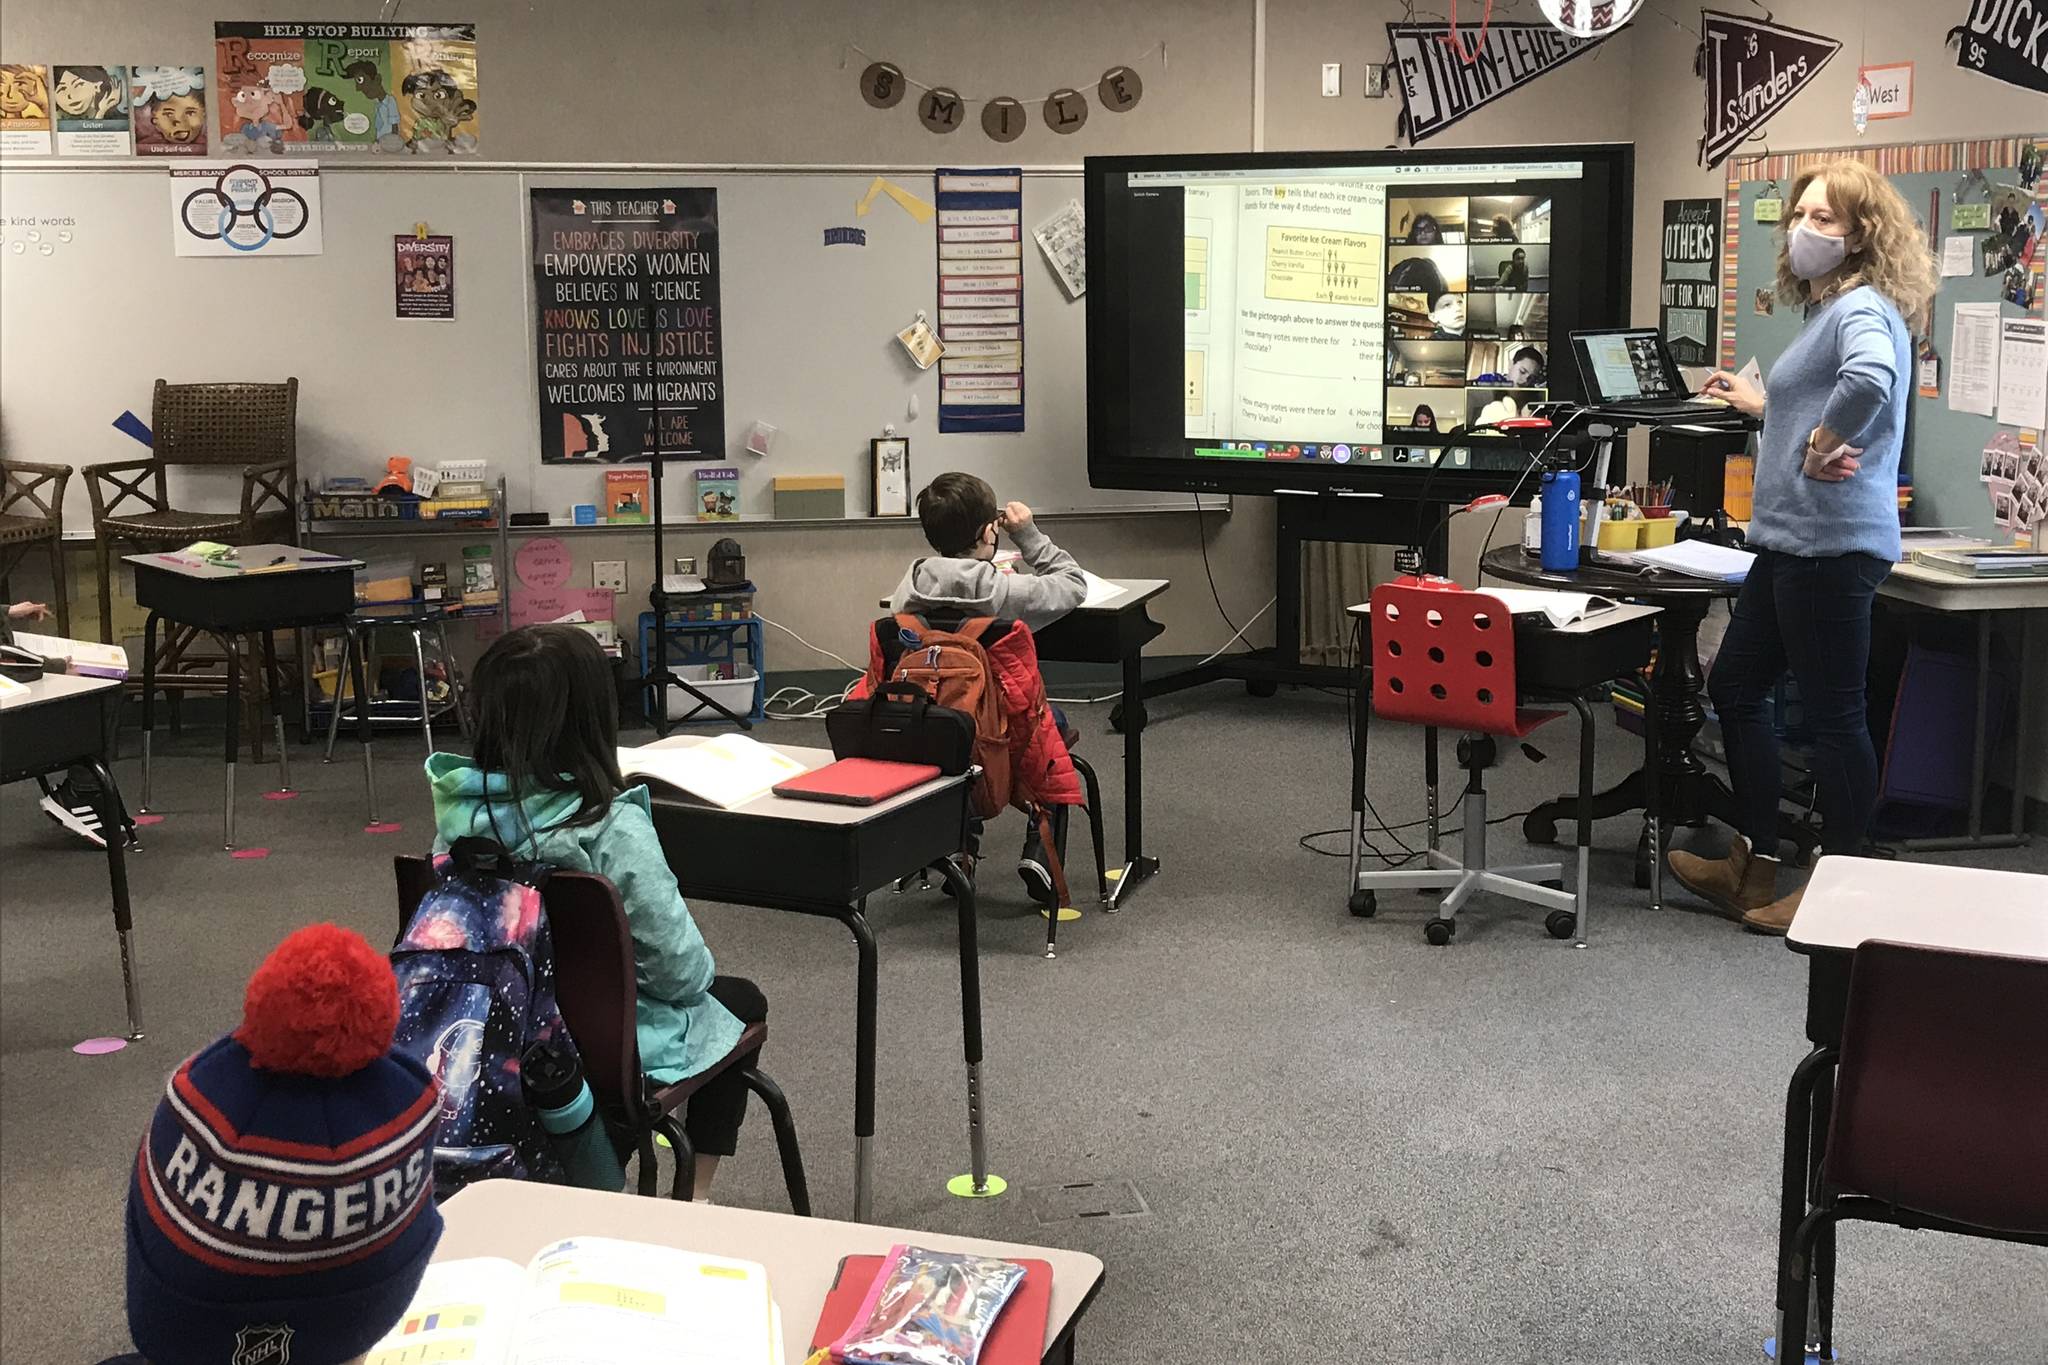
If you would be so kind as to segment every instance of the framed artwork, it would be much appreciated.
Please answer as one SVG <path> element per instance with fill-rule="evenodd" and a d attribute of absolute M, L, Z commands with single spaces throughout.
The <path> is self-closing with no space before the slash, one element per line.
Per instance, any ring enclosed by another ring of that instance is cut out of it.
<path fill-rule="evenodd" d="M 911 515 L 912 505 L 910 486 L 908 443 L 907 438 L 876 438 L 871 441 L 872 474 L 872 492 L 871 515 L 878 517 L 907 517 Z"/>

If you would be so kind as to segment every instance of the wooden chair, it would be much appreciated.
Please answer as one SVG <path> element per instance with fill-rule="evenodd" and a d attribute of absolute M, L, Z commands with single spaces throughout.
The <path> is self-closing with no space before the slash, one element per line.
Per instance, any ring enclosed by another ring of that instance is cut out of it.
<path fill-rule="evenodd" d="M 173 384 L 157 379 L 152 406 L 153 454 L 147 458 L 85 466 L 97 544 L 102 641 L 112 642 L 112 598 L 116 562 L 124 544 L 136 550 L 173 549 L 200 539 L 241 545 L 295 540 L 296 431 L 297 378 L 281 383 L 223 383 Z M 240 507 L 234 511 L 188 511 L 171 507 L 165 477 L 170 467 L 240 466 Z"/>
<path fill-rule="evenodd" d="M 69 466 L 0 459 L 0 608 L 12 600 L 6 585 L 13 569 L 34 549 L 42 547 L 48 554 L 58 636 L 70 636 L 68 589 L 62 555 L 62 520 L 65 489 L 73 470 Z"/>
<path fill-rule="evenodd" d="M 1779 1287 L 1780 1341 L 1806 1330 L 1806 1350 L 1831 1361 L 1835 1264 L 1834 1227 L 1848 1219 L 2048 1246 L 2048 961 L 1873 941 L 1855 951 L 1826 1150 L 1810 1211 L 1796 1227 L 1781 1229 Z"/>
<path fill-rule="evenodd" d="M 676 1157 L 670 1198 L 688 1201 L 694 1194 L 694 1157 L 680 1117 L 688 1100 L 709 1081 L 756 1055 L 768 1037 L 766 1023 L 748 1024 L 732 1051 L 700 1073 L 669 1085 L 659 1085 L 642 1071 L 637 1045 L 636 972 L 630 929 L 617 888 L 596 874 L 557 871 L 543 885 L 542 898 L 552 931 L 557 1001 L 601 1110 L 639 1155 L 638 1193 L 656 1194 L 657 1166 L 655 1135 L 666 1137 Z M 805 1217 L 812 1211 L 793 1117 L 781 1088 L 751 1064 L 739 1072 L 740 1080 L 765 1103 L 772 1123 L 792 1210 Z M 429 859 L 402 854 L 394 858 L 402 934 L 436 877 Z"/>

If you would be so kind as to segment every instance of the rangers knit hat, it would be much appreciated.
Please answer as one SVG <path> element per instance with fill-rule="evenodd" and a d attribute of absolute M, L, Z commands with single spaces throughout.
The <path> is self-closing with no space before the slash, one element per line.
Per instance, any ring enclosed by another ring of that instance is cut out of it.
<path fill-rule="evenodd" d="M 442 1230 L 433 1200 L 432 1155 L 440 1102 L 436 1081 L 413 1060 L 390 1051 L 400 1006 L 391 966 L 358 933 L 322 923 L 287 936 L 249 979 L 241 1027 L 189 1059 L 172 1076 L 140 1148 L 127 1205 L 127 1314 L 136 1348 L 154 1365 L 339 1365 L 367 1351 L 404 1314 Z"/>

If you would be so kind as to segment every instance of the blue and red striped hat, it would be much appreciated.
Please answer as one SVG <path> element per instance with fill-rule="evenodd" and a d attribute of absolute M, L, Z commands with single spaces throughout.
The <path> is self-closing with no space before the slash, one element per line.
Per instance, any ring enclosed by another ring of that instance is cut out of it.
<path fill-rule="evenodd" d="M 367 1351 L 404 1314 L 443 1228 L 433 1198 L 432 1153 L 440 1106 L 438 1084 L 416 1061 L 390 1050 L 400 1005 L 388 961 L 354 931 L 323 923 L 300 929 L 285 939 L 249 980 L 242 1025 L 185 1062 L 171 1078 L 139 1151 L 127 1205 L 127 1308 L 131 1336 L 151 1365 L 339 1365 Z"/>

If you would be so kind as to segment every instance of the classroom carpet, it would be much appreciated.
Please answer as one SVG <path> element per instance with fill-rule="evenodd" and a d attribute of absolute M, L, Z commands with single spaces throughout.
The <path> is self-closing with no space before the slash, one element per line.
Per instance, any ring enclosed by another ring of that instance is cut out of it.
<path fill-rule="evenodd" d="M 1147 837 L 1164 870 L 1117 914 L 1063 924 L 1057 961 L 1040 956 L 1043 928 L 1003 855 L 1022 834 L 1015 814 L 994 824 L 980 880 L 990 1159 L 1012 1192 L 975 1203 L 944 1192 L 968 1163 L 953 916 L 936 889 L 872 898 L 881 970 L 877 1222 L 1076 1248 L 1103 1258 L 1108 1280 L 1078 1333 L 1082 1361 L 1692 1362 L 1752 1365 L 1771 1330 L 1776 1187 L 1785 1080 L 1801 1054 L 1805 971 L 1787 947 L 1689 907 L 1680 890 L 1655 914 L 1630 879 L 1636 823 L 1621 817 L 1597 826 L 1591 949 L 1548 939 L 1536 909 L 1485 899 L 1467 909 L 1452 947 L 1426 946 L 1420 895 L 1383 892 L 1377 919 L 1346 914 L 1343 861 L 1301 850 L 1296 836 L 1346 824 L 1345 704 L 1308 689 L 1261 700 L 1225 684 L 1155 702 L 1146 745 Z M 148 1039 L 107 1056 L 74 1055 L 74 1042 L 120 1031 L 121 995 L 101 858 L 37 814 L 32 783 L 0 789 L 0 1355 L 10 1362 L 90 1362 L 124 1347 L 122 1202 L 138 1136 L 171 1068 L 235 1022 L 248 972 L 294 926 L 332 919 L 388 942 L 395 914 L 389 857 L 426 848 L 431 825 L 416 734 L 384 734 L 375 746 L 388 835 L 363 833 L 360 766 L 347 744 L 332 767 L 296 750 L 297 799 L 260 800 L 275 768 L 243 765 L 240 837 L 268 857 L 233 861 L 220 848 L 218 730 L 191 724 L 159 745 L 161 812 L 131 863 Z M 1857 1365 L 2040 1363 L 2048 1336 L 2048 1251 L 1850 1223 L 1841 1233 L 1837 1344 Z M 819 1213 L 850 1217 L 854 952 L 838 924 L 750 908 L 693 906 L 722 971 L 754 978 L 772 1003 L 766 1067 L 792 1099 Z M 1513 749 L 1490 775 L 1491 815 L 1514 814 L 1571 784 L 1575 721 L 1560 721 L 1535 738 L 1556 757 L 1540 766 Z M 1379 811 L 1396 826 L 1423 813 L 1419 733 L 1376 730 L 1370 785 Z M 756 1109 L 714 1195 L 736 1206 L 786 1208 L 766 1118 Z M 1120 848 L 1121 748 L 1100 706 L 1073 708 L 1111 807 L 1112 849 Z M 1600 770 L 1611 781 L 1640 751 L 1602 713 Z M 2048 873 L 2048 839 L 2030 849 L 1968 856 L 1979 864 Z M 1497 862 L 1535 861 L 1513 819 L 1492 829 Z M 777 724 L 772 739 L 823 742 L 817 724 Z M 1070 858 L 1083 885 L 1088 846 L 1078 824 Z M 133 798 L 137 764 L 118 765 Z"/>

